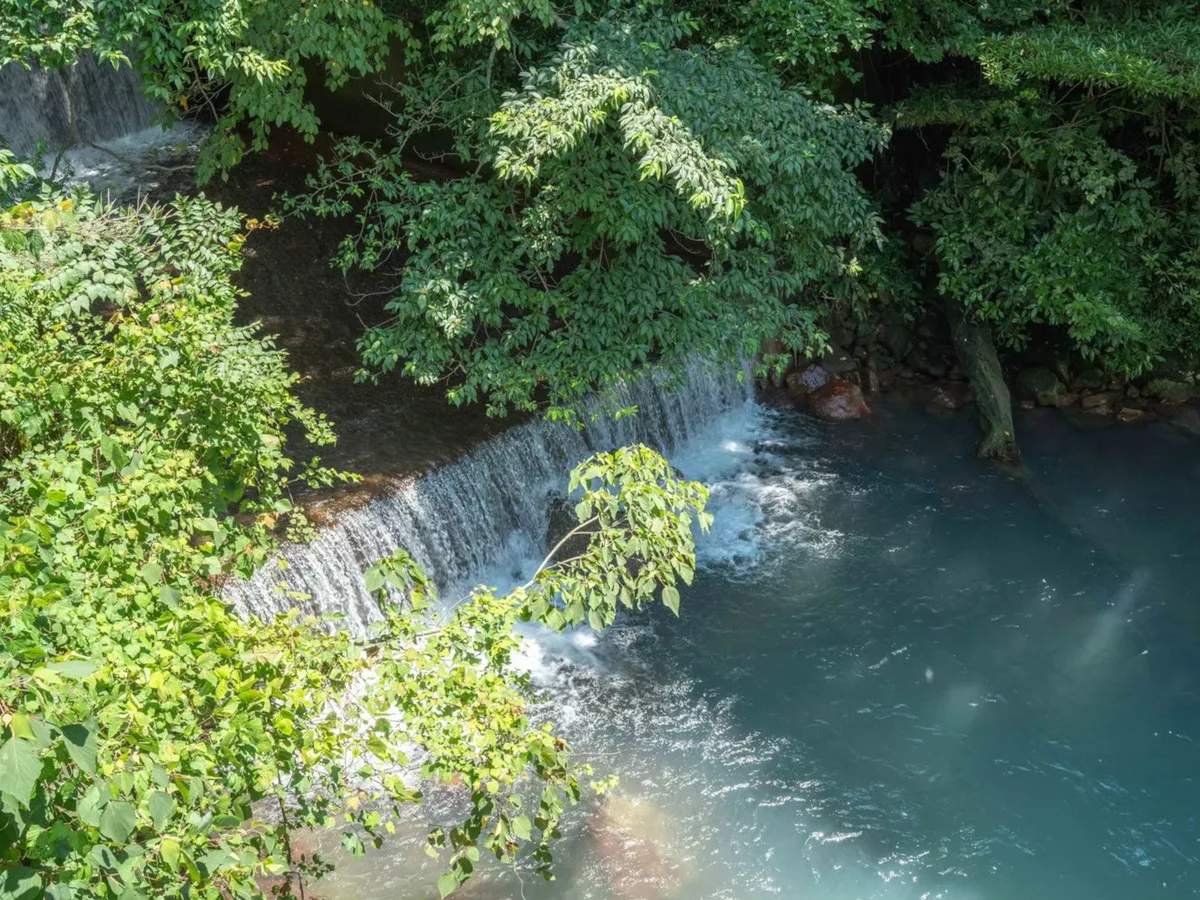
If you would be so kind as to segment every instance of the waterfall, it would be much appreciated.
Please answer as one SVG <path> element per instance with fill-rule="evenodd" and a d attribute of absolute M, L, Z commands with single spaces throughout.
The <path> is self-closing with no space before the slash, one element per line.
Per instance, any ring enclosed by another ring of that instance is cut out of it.
<path fill-rule="evenodd" d="M 668 454 L 696 436 L 720 414 L 751 402 L 751 380 L 736 373 L 693 364 L 676 385 L 651 376 L 623 386 L 604 399 L 639 408 L 637 415 L 618 419 L 602 415 L 581 429 L 539 420 L 517 426 L 483 444 L 461 459 L 343 516 L 309 544 L 287 546 L 277 561 L 267 564 L 250 581 L 231 583 L 224 593 L 236 606 L 266 619 L 293 607 L 312 615 L 340 613 L 348 628 L 360 632 L 379 615 L 364 586 L 363 570 L 401 546 L 408 551 L 444 593 L 463 588 L 507 560 L 527 560 L 544 552 L 550 500 L 564 492 L 569 470 L 592 453 L 640 442 Z"/>
<path fill-rule="evenodd" d="M 80 58 L 68 74 L 35 67 L 28 70 L 14 62 L 0 68 L 0 142 L 21 155 L 33 154 L 39 140 L 46 139 L 48 150 L 57 151 L 71 139 L 67 98 L 68 88 L 79 137 L 85 141 L 102 142 L 144 129 L 151 123 L 156 107 L 145 97 L 138 73 L 127 64 L 116 69 L 88 55 Z"/>

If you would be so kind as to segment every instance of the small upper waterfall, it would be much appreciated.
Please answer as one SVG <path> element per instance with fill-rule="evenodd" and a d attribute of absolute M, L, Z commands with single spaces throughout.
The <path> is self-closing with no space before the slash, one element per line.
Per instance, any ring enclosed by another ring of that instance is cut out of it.
<path fill-rule="evenodd" d="M 50 151 L 55 152 L 70 141 L 70 114 L 73 110 L 78 137 L 84 141 L 103 142 L 146 128 L 153 118 L 155 107 L 144 95 L 139 74 L 127 64 L 115 68 L 86 54 L 68 71 L 51 71 L 36 67 L 27 70 L 16 62 L 0 67 L 0 142 L 22 156 L 35 152 L 39 140 L 45 140 Z"/>
<path fill-rule="evenodd" d="M 564 491 L 570 469 L 592 453 L 640 442 L 669 453 L 697 435 L 720 414 L 751 401 L 750 380 L 734 372 L 694 364 L 678 386 L 648 376 L 617 391 L 621 406 L 637 406 L 639 414 L 618 419 L 599 417 L 581 429 L 540 420 L 517 426 L 488 441 L 458 461 L 347 514 L 308 544 L 285 548 L 285 568 L 269 563 L 248 582 L 231 582 L 225 594 L 235 605 L 266 618 L 295 606 L 310 614 L 341 613 L 347 626 L 358 631 L 379 615 L 364 585 L 363 570 L 401 546 L 421 564 L 443 592 L 482 577 L 504 560 L 525 560 L 543 552 L 551 497 Z"/>

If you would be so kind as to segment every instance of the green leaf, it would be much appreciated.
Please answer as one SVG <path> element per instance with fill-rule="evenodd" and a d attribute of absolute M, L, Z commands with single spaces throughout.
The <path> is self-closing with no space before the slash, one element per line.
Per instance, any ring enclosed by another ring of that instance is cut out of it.
<path fill-rule="evenodd" d="M 88 660 L 69 660 L 47 664 L 47 668 L 65 678 L 72 679 L 83 679 L 97 670 L 97 664 Z"/>
<path fill-rule="evenodd" d="M 62 732 L 67 751 L 70 757 L 80 769 L 89 774 L 95 774 L 97 758 L 97 724 L 94 719 L 90 719 L 84 723 L 62 727 Z"/>
<path fill-rule="evenodd" d="M 531 822 L 527 816 L 522 815 L 514 818 L 511 823 L 513 831 L 518 838 L 527 841 L 531 839 Z"/>
<path fill-rule="evenodd" d="M 106 801 L 98 786 L 93 785 L 79 802 L 77 808 L 77 813 L 81 822 L 93 828 L 99 827 L 103 807 Z"/>
<path fill-rule="evenodd" d="M 662 603 L 677 616 L 679 615 L 680 593 L 675 587 L 669 585 L 662 588 Z"/>
<path fill-rule="evenodd" d="M 162 580 L 163 570 L 162 566 L 155 562 L 151 562 L 142 566 L 139 574 L 143 581 L 150 585 L 158 584 Z"/>
<path fill-rule="evenodd" d="M 155 791 L 150 796 L 148 802 L 149 811 L 155 828 L 161 830 L 169 820 L 174 810 L 174 801 L 172 797 L 163 791 Z"/>
<path fill-rule="evenodd" d="M 75 900 L 81 896 L 70 884 L 53 884 L 46 887 L 45 892 L 45 896 L 46 900 Z"/>
<path fill-rule="evenodd" d="M 14 798 L 21 806 L 27 806 L 32 797 L 40 776 L 42 765 L 37 746 L 31 741 L 19 738 L 10 738 L 0 748 L 0 790 Z"/>
<path fill-rule="evenodd" d="M 136 810 L 130 803 L 122 801 L 111 801 L 105 808 L 100 819 L 100 831 L 103 836 L 117 843 L 125 843 L 133 833 L 136 827 Z"/>
<path fill-rule="evenodd" d="M 29 716 L 23 713 L 17 712 L 12 714 L 9 726 L 14 736 L 28 740 L 37 741 L 37 736 L 34 731 L 32 722 Z"/>
<path fill-rule="evenodd" d="M 365 575 L 366 589 L 369 593 L 374 593 L 381 589 L 385 582 L 385 576 L 379 567 L 372 567 L 366 571 Z"/>
<path fill-rule="evenodd" d="M 437 885 L 440 897 L 445 898 L 456 890 L 458 886 L 458 880 L 453 874 L 447 873 L 438 877 Z"/>
<path fill-rule="evenodd" d="M 42 896 L 43 884 L 41 877 L 33 869 L 22 866 L 0 871 L 0 900 L 33 900 Z"/>
<path fill-rule="evenodd" d="M 164 837 L 160 845 L 159 851 L 163 862 L 173 870 L 178 869 L 180 858 L 181 847 L 179 841 L 174 838 L 168 837 Z"/>

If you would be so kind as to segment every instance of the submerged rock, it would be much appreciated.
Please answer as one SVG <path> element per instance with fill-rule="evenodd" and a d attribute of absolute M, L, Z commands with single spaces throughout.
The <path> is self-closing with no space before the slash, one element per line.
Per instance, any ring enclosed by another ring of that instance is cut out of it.
<path fill-rule="evenodd" d="M 809 400 L 812 413 L 827 421 L 843 421 L 857 419 L 871 412 L 865 401 L 860 387 L 852 382 L 844 379 L 833 379 L 810 395 Z"/>
<path fill-rule="evenodd" d="M 1200 412 L 1193 408 L 1189 408 L 1182 411 L 1171 420 L 1172 425 L 1184 432 L 1200 438 Z"/>
<path fill-rule="evenodd" d="M 1032 400 L 1041 406 L 1057 406 L 1059 396 L 1063 391 L 1063 384 L 1055 373 L 1048 368 L 1040 366 L 1035 366 L 1024 370 L 1019 374 L 1016 385 L 1016 392 L 1018 397 L 1023 400 Z"/>
<path fill-rule="evenodd" d="M 1123 424 L 1131 424 L 1140 421 L 1146 417 L 1146 411 L 1131 407 L 1123 407 L 1117 414 L 1117 421 Z"/>
<path fill-rule="evenodd" d="M 969 384 L 958 382 L 938 385 L 933 388 L 929 404 L 934 409 L 953 411 L 960 408 L 973 400 L 973 393 Z"/>
<path fill-rule="evenodd" d="M 1084 410 L 1095 415 L 1110 415 L 1113 411 L 1113 407 L 1123 402 L 1124 396 L 1123 391 L 1107 391 L 1087 395 L 1082 398 L 1081 404 Z"/>
<path fill-rule="evenodd" d="M 680 895 L 691 875 L 691 868 L 679 851 L 680 843 L 674 821 L 658 807 L 644 798 L 608 794 L 596 808 L 589 819 L 589 827 L 613 900 L 659 900 Z"/>

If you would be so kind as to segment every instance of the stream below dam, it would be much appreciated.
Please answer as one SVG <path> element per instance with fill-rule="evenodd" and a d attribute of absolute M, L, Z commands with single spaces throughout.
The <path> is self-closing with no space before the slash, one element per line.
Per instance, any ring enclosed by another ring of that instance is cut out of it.
<path fill-rule="evenodd" d="M 712 484 L 715 527 L 699 544 L 701 567 L 677 620 L 661 609 L 626 617 L 605 634 L 529 632 L 524 659 L 544 697 L 542 712 L 600 772 L 618 773 L 621 787 L 604 806 L 578 809 L 566 819 L 555 882 L 484 864 L 462 897 L 621 900 L 784 897 L 818 900 L 1119 900 L 1200 897 L 1200 563 L 1197 558 L 1200 441 L 1166 422 L 1085 433 L 1056 412 L 1031 414 L 1019 422 L 1028 470 L 1013 474 L 970 458 L 974 423 L 968 415 L 939 419 L 885 397 L 870 421 L 837 428 L 761 404 L 736 385 L 693 373 L 682 395 L 642 395 L 643 422 L 625 434 L 593 436 L 591 444 L 638 438 L 660 444 L 685 475 Z M 590 441 L 532 423 L 507 433 L 401 497 L 360 510 L 327 543 L 305 549 L 293 577 L 311 576 L 323 608 L 362 609 L 346 559 L 414 533 L 426 538 L 415 550 L 446 584 L 506 584 L 533 566 L 545 528 L 542 497 Z M 436 897 L 437 864 L 420 851 L 429 820 L 451 821 L 456 799 L 450 791 L 420 810 L 410 832 L 361 860 L 340 859 L 339 872 L 315 888 L 324 900 L 421 900 Z M 486 515 L 495 523 L 474 538 L 459 530 Z M 335 834 L 320 849 L 338 857 Z"/>

